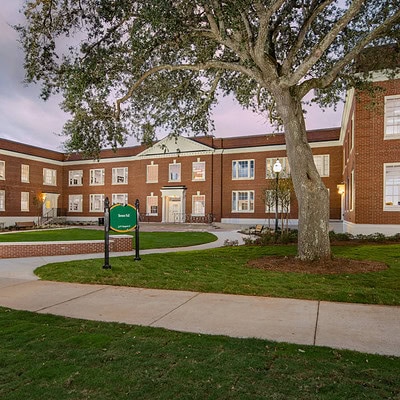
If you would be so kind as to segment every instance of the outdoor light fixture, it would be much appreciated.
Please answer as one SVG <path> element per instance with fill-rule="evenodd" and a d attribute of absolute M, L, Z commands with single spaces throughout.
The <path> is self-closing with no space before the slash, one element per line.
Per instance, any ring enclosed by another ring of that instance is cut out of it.
<path fill-rule="evenodd" d="M 346 184 L 342 183 L 337 185 L 338 192 L 341 196 L 342 195 L 345 193 L 345 185 Z"/>
<path fill-rule="evenodd" d="M 273 171 L 276 175 L 276 183 L 275 202 L 275 232 L 277 232 L 278 228 L 278 192 L 279 178 L 279 174 L 282 170 L 282 166 L 279 160 L 278 158 L 273 166 Z"/>

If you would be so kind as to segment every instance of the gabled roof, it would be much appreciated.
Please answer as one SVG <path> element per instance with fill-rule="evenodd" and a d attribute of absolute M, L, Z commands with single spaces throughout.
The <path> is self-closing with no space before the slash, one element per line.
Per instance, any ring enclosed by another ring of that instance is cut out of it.
<path fill-rule="evenodd" d="M 137 157 L 149 157 L 160 156 L 177 155 L 187 153 L 208 153 L 213 152 L 213 148 L 206 145 L 198 142 L 191 139 L 180 136 L 174 137 L 168 136 L 158 142 L 151 147 L 138 154 Z"/>

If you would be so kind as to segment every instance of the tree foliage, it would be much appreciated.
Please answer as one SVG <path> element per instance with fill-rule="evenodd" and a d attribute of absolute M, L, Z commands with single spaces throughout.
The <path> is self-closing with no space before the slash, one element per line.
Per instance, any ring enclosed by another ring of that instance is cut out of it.
<path fill-rule="evenodd" d="M 175 134 L 187 133 L 206 134 L 212 130 L 212 109 L 220 95 L 233 95 L 241 105 L 280 121 L 281 116 L 275 105 L 279 88 L 289 89 L 294 97 L 301 99 L 313 89 L 317 89 L 312 100 L 324 105 L 332 104 L 349 84 L 354 84 L 354 59 L 367 45 L 398 42 L 400 8 L 398 0 L 209 0 L 148 0 L 139 2 L 126 0 L 27 0 L 25 6 L 26 25 L 17 27 L 25 55 L 26 81 L 42 84 L 42 98 L 47 99 L 51 94 L 61 92 L 64 98 L 62 108 L 73 116 L 64 129 L 69 149 L 96 155 L 102 147 L 123 145 L 128 135 L 141 137 L 143 132 L 161 130 Z"/>

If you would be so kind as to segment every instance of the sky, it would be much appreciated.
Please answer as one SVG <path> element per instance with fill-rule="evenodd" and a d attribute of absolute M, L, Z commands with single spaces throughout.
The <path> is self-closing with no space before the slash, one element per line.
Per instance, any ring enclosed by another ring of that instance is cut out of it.
<path fill-rule="evenodd" d="M 61 136 L 62 127 L 69 117 L 59 107 L 62 98 L 51 97 L 46 103 L 39 97 L 40 89 L 37 85 L 27 85 L 23 83 L 25 75 L 23 64 L 23 52 L 18 41 L 18 36 L 12 25 L 24 23 L 24 16 L 19 12 L 25 0 L 1 0 L 0 15 L 0 137 L 11 140 L 53 150 L 62 151 L 62 143 L 66 138 Z M 214 110 L 213 114 L 216 128 L 213 134 L 217 137 L 226 137 L 265 134 L 273 132 L 273 128 L 268 124 L 267 119 L 248 110 L 243 110 L 233 98 L 222 98 L 219 104 Z M 336 111 L 329 109 L 324 112 L 316 106 L 307 109 L 306 120 L 307 129 L 319 129 L 340 126 L 342 113 L 342 105 L 339 105 Z M 128 141 L 128 145 L 135 145 L 136 141 L 132 139 Z"/>

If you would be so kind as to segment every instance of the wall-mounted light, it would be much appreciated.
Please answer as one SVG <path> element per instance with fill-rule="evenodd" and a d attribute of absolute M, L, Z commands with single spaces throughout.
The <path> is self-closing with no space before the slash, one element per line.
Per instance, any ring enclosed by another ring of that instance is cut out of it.
<path fill-rule="evenodd" d="M 341 196 L 342 195 L 345 193 L 345 185 L 346 184 L 342 183 L 337 185 L 338 192 Z"/>

